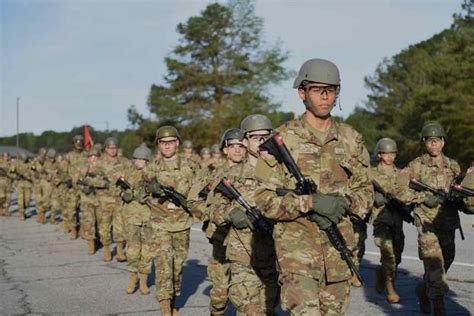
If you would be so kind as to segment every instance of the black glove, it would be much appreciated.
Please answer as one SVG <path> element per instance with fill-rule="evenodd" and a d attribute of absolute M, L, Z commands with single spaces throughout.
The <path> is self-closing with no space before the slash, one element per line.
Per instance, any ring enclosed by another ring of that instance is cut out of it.
<path fill-rule="evenodd" d="M 317 223 L 318 227 L 323 230 L 325 230 L 331 226 L 332 224 L 330 220 L 329 219 L 314 212 L 309 212 L 307 218 L 311 221 Z"/>
<path fill-rule="evenodd" d="M 84 194 L 85 193 L 87 195 L 88 195 L 95 192 L 95 189 L 93 187 L 89 186 L 84 186 L 82 190 Z"/>
<path fill-rule="evenodd" d="M 123 192 L 121 196 L 122 201 L 123 201 L 128 204 L 129 203 L 133 200 L 133 194 L 129 192 Z"/>
<path fill-rule="evenodd" d="M 374 199 L 374 204 L 376 207 L 380 207 L 387 204 L 388 202 L 388 201 L 385 197 L 385 196 L 378 192 L 375 192 Z"/>
<path fill-rule="evenodd" d="M 441 202 L 439 198 L 433 195 L 427 195 L 424 200 L 423 203 L 427 206 L 431 208 L 436 208 L 440 203 Z"/>
<path fill-rule="evenodd" d="M 338 224 L 342 219 L 349 207 L 344 197 L 337 193 L 333 193 L 325 194 L 321 193 L 313 194 L 313 205 L 312 210 L 322 216 L 325 217 L 335 224 Z"/>

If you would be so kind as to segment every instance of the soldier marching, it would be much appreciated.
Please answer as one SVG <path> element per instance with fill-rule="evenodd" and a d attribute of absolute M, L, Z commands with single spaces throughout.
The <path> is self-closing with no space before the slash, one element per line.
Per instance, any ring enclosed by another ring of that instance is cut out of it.
<path fill-rule="evenodd" d="M 230 302 L 240 315 L 275 315 L 278 303 L 293 315 L 343 315 L 349 310 L 351 286 L 364 286 L 358 271 L 364 253 L 367 223 L 373 225 L 373 241 L 380 251 L 381 259 L 375 274 L 375 287 L 391 305 L 403 301 L 396 289 L 397 269 L 401 262 L 404 245 L 403 221 L 415 225 L 418 232 L 419 257 L 424 267 L 424 279 L 413 290 L 418 299 L 420 312 L 446 316 L 444 299 L 449 289 L 447 273 L 455 257 L 455 231 L 462 228 L 458 211 L 474 214 L 474 167 L 470 168 L 462 179 L 460 165 L 442 152 L 448 144 L 448 135 L 440 124 L 430 121 L 422 127 L 420 141 L 425 153 L 412 161 L 402 171 L 396 167 L 397 144 L 391 137 L 378 140 L 374 153 L 378 163 L 371 167 L 362 136 L 349 125 L 337 121 L 330 115 L 342 88 L 339 70 L 335 63 L 322 59 L 311 59 L 302 64 L 293 86 L 304 107 L 303 115 L 276 128 L 268 117 L 257 113 L 244 117 L 239 127 L 230 128 L 223 133 L 220 144 L 202 148 L 199 155 L 195 153 L 192 142 L 182 139 L 177 127 L 166 125 L 157 129 L 155 140 L 156 153 L 144 143 L 134 150 L 131 162 L 119 154 L 119 141 L 111 136 L 104 143 L 104 154 L 100 145 L 85 152 L 83 136 L 73 136 L 73 150 L 65 155 L 41 148 L 34 160 L 19 152 L 14 158 L 4 153 L 0 162 L 0 215 L 9 217 L 12 191 L 16 191 L 19 220 L 31 218 L 30 205 L 33 195 L 38 222 L 56 224 L 59 217 L 72 241 L 79 234 L 87 243 L 87 254 L 94 255 L 100 243 L 104 248 L 103 261 L 113 260 L 112 243 L 116 243 L 116 259 L 120 262 L 128 260 L 129 281 L 122 291 L 131 296 L 137 290 L 143 295 L 149 294 L 149 276 L 155 264 L 156 297 L 162 315 L 180 315 L 175 301 L 183 289 L 182 269 L 189 252 L 191 225 L 203 222 L 203 231 L 213 247 L 207 267 L 212 286 L 208 310 L 211 315 L 224 315 Z"/>

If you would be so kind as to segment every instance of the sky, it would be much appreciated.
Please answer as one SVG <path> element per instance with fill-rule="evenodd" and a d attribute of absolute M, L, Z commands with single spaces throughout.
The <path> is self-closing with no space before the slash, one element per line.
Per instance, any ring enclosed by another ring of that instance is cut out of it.
<path fill-rule="evenodd" d="M 132 104 L 147 117 L 147 98 L 151 84 L 162 84 L 167 70 L 163 60 L 180 41 L 175 26 L 198 14 L 212 1 L 201 0 L 0 0 L 0 137 L 16 134 L 16 103 L 19 96 L 20 131 L 41 134 L 44 130 L 66 131 L 86 123 L 99 130 L 114 129 L 122 130 L 128 127 L 127 110 Z M 280 41 L 282 47 L 290 52 L 290 57 L 284 64 L 289 69 L 297 71 L 303 62 L 311 58 L 326 58 L 337 64 L 341 73 L 341 112 L 338 107 L 333 110 L 334 114 L 347 117 L 357 105 L 363 105 L 368 92 L 364 85 L 364 77 L 372 75 L 379 63 L 413 44 L 423 41 L 449 27 L 452 22 L 452 14 L 461 11 L 461 0 L 256 0 L 256 14 L 264 19 L 263 41 L 270 44 Z M 292 86 L 293 78 L 272 88 L 269 92 L 275 101 L 283 103 L 281 110 L 302 113 L 304 109 Z"/>

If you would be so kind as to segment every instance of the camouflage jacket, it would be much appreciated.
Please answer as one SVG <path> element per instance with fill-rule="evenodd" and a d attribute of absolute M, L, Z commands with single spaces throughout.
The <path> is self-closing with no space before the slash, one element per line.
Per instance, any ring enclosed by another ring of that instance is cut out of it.
<path fill-rule="evenodd" d="M 74 189 L 77 185 L 77 182 L 81 176 L 82 174 L 82 169 L 88 164 L 87 159 L 86 153 L 87 152 L 83 151 L 79 153 L 75 151 L 72 151 L 67 154 L 66 153 L 65 159 L 67 162 L 67 176 L 72 179 Z"/>
<path fill-rule="evenodd" d="M 156 160 L 148 164 L 144 171 L 145 177 L 150 178 L 156 177 L 158 181 L 161 185 L 169 186 L 182 195 L 187 196 L 198 169 L 197 165 L 194 161 L 176 156 L 176 158 L 171 160 L 165 159 Z M 151 212 L 150 219 L 152 227 L 172 232 L 182 231 L 190 228 L 193 222 L 193 217 L 182 208 L 167 200 L 162 203 L 159 202 L 159 199 L 150 197 L 151 206 Z"/>
<path fill-rule="evenodd" d="M 18 159 L 16 159 L 11 163 L 9 172 L 10 172 L 12 178 L 16 179 L 17 183 L 22 182 L 23 184 L 27 183 L 31 184 L 32 182 L 32 171 L 28 162 L 25 162 Z"/>
<path fill-rule="evenodd" d="M 224 242 L 226 246 L 226 256 L 228 260 L 242 263 L 249 266 L 253 266 L 273 264 L 275 259 L 275 255 L 274 244 L 272 236 L 258 231 L 254 233 L 248 228 L 244 229 L 240 229 L 230 226 L 229 214 L 232 209 L 238 207 L 244 210 L 236 201 L 231 201 L 220 193 L 216 193 L 211 206 L 211 212 L 210 216 L 211 220 L 219 226 L 230 227 L 229 232 Z M 257 187 L 257 182 L 255 178 L 255 169 L 247 160 L 234 168 L 239 170 L 240 175 L 236 174 L 231 176 L 224 175 L 231 180 L 234 186 L 242 195 L 245 200 L 251 205 L 255 205 L 254 200 L 254 194 Z M 217 180 L 219 182 L 222 178 Z"/>
<path fill-rule="evenodd" d="M 107 189 L 98 191 L 97 196 L 103 201 L 111 203 L 115 202 L 121 204 L 120 192 L 120 188 L 115 185 L 116 181 L 119 177 L 123 175 L 124 170 L 130 167 L 130 161 L 126 158 L 117 156 L 113 159 L 108 158 L 107 155 L 102 155 L 97 161 L 96 172 L 97 170 L 97 177 L 108 182 L 109 184 Z"/>
<path fill-rule="evenodd" d="M 415 203 L 417 205 L 414 211 L 415 215 L 415 224 L 418 226 L 424 224 L 433 224 L 437 229 L 446 230 L 451 230 L 459 227 L 459 216 L 457 210 L 450 205 L 440 205 L 434 208 L 430 208 L 422 203 L 429 193 L 422 192 L 418 192 L 409 188 L 409 180 L 413 178 L 437 189 L 441 189 L 448 191 L 456 176 L 460 174 L 461 170 L 459 164 L 455 161 L 443 155 L 441 165 L 439 165 L 431 158 L 429 154 L 423 154 L 412 161 L 401 171 L 396 183 L 394 192 L 399 199 L 406 203 Z"/>
<path fill-rule="evenodd" d="M 390 168 L 383 168 L 381 162 L 375 167 L 371 168 L 370 177 L 371 175 L 371 180 L 376 180 L 385 191 L 385 192 L 393 194 L 393 190 L 395 185 L 395 182 L 400 173 L 400 170 L 394 166 Z M 402 218 L 399 212 L 389 209 L 385 206 L 377 207 L 374 205 L 371 212 L 370 223 L 374 225 L 381 224 L 392 226 L 402 226 L 403 222 Z"/>
<path fill-rule="evenodd" d="M 144 200 L 145 193 L 143 185 L 144 177 L 144 170 L 139 170 L 132 165 L 129 166 L 129 167 L 123 170 L 123 176 L 126 181 L 130 184 L 131 188 L 126 190 L 121 188 L 122 192 L 127 192 L 132 194 L 133 200 L 129 203 L 124 203 L 121 210 L 124 222 L 136 225 L 149 225 L 151 212 L 149 206 L 147 206 Z"/>
<path fill-rule="evenodd" d="M 256 176 L 260 183 L 256 191 L 255 202 L 265 216 L 277 221 L 273 234 L 280 268 L 283 273 L 287 272 L 305 275 L 318 279 L 326 277 L 327 282 L 336 282 L 348 279 L 352 276 L 349 268 L 338 252 L 330 243 L 325 232 L 321 231 L 316 224 L 308 220 L 305 215 L 309 210 L 308 196 L 298 196 L 291 192 L 282 197 L 276 195 L 275 188 L 295 188 L 295 180 L 288 173 L 284 165 L 278 164 L 274 158 L 266 160 L 261 156 L 257 162 Z M 347 124 L 339 123 L 333 120 L 323 145 L 303 117 L 289 122 L 278 129 L 291 154 L 305 177 L 311 178 L 322 193 L 337 192 L 351 200 L 350 211 L 351 215 L 364 218 L 373 202 L 373 189 L 369 179 L 369 155 L 363 143 L 362 136 Z M 349 216 L 345 216 L 337 226 L 350 249 L 354 247 L 354 234 Z"/>

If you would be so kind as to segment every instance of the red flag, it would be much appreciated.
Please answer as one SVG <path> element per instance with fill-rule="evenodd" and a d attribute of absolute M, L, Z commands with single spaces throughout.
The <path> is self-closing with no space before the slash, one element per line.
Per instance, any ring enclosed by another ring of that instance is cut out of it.
<path fill-rule="evenodd" d="M 89 151 L 93 145 L 93 141 L 88 128 L 87 124 L 84 124 L 84 145 L 86 150 Z"/>

